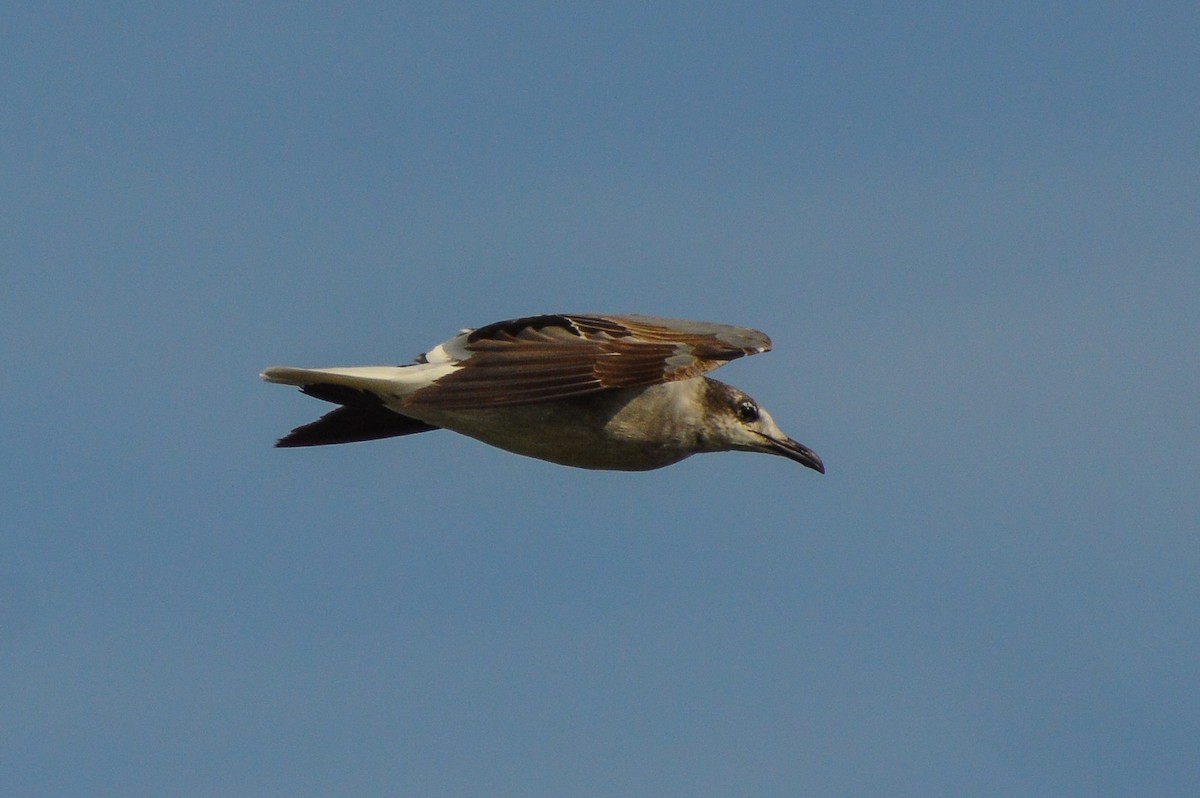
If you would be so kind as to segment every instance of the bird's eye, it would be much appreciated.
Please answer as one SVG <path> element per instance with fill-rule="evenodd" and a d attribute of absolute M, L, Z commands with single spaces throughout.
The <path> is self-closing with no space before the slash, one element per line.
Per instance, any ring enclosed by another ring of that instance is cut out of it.
<path fill-rule="evenodd" d="M 751 423 L 759 420 L 759 411 L 756 405 L 747 399 L 735 405 L 735 413 L 737 418 L 744 423 Z"/>

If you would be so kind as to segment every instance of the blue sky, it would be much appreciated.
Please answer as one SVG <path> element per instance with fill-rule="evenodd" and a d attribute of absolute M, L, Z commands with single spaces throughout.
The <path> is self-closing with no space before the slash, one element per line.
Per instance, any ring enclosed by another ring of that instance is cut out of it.
<path fill-rule="evenodd" d="M 1195 4 L 670 4 L 196 5 L 186 9 L 128 3 L 9 11 L 0 38 L 0 202 L 3 500 L 0 504 L 0 792 L 28 796 L 1186 795 L 1200 782 L 1200 539 L 1200 267 L 1200 78 Z M 825 477 L 778 458 L 711 454 L 647 474 L 591 473 L 517 457 L 445 432 L 328 449 L 272 450 L 274 437 L 322 412 L 323 404 L 256 379 L 262 366 L 402 363 L 465 326 L 550 311 L 641 312 L 755 326 L 771 334 L 776 350 L 721 370 L 827 462 Z"/>

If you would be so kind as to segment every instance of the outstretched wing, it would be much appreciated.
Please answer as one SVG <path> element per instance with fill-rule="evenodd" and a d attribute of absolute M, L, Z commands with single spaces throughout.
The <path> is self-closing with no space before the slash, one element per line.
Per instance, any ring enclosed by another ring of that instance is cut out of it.
<path fill-rule="evenodd" d="M 464 333 L 438 348 L 455 359 L 457 368 L 405 397 L 404 406 L 427 406 L 448 409 L 486 408 L 541 402 L 613 389 L 639 387 L 689 378 L 706 373 L 738 357 L 768 351 L 772 344 L 767 336 L 756 330 L 733 326 L 644 316 L 543 315 L 495 323 Z"/>
<path fill-rule="evenodd" d="M 310 423 L 296 428 L 277 441 L 276 446 L 284 448 L 326 445 L 373 440 L 412 434 L 437 429 L 437 427 L 403 415 L 389 408 L 373 393 L 341 385 L 320 382 L 302 385 L 301 390 L 306 394 L 341 406 Z"/>

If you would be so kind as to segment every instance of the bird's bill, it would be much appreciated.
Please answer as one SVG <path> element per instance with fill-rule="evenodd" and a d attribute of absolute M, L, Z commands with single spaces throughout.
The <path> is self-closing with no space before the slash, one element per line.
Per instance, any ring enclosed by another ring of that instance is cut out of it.
<path fill-rule="evenodd" d="M 785 457 L 824 474 L 825 468 L 821 459 L 814 451 L 802 444 L 790 438 L 779 439 L 767 438 L 765 442 L 765 451 Z"/>

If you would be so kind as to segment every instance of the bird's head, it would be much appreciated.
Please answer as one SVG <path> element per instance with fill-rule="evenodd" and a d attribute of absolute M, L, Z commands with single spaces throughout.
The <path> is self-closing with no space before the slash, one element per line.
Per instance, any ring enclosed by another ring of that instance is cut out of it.
<path fill-rule="evenodd" d="M 766 411 L 761 408 L 755 400 L 734 387 L 707 377 L 705 399 L 711 420 L 716 428 L 710 431 L 707 442 L 715 451 L 732 450 L 758 452 L 784 456 L 823 474 L 825 469 L 820 457 L 812 450 L 784 434 Z"/>

